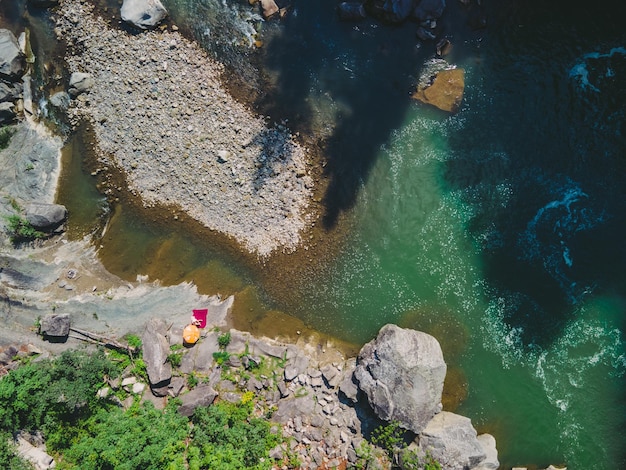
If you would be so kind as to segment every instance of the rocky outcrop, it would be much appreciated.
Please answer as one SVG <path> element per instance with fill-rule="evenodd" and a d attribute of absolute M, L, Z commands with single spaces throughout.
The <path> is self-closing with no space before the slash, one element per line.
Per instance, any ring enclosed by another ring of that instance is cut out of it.
<path fill-rule="evenodd" d="M 446 371 L 446 367 L 440 345 L 434 337 L 422 332 L 401 328 L 392 324 L 383 326 L 375 340 L 364 345 L 359 354 L 355 374 L 359 387 L 364 393 L 377 416 L 386 421 L 396 420 L 402 428 L 419 433 L 441 408 L 441 398 Z"/>
<path fill-rule="evenodd" d="M 419 436 L 419 446 L 439 462 L 444 470 L 455 470 L 476 469 L 487 460 L 487 453 L 477 438 L 477 434 L 469 418 L 452 413 L 443 411 L 430 420 Z M 482 438 L 483 443 L 489 448 L 490 456 L 489 464 L 497 463 L 497 451 L 495 457 L 490 448 L 489 438 Z M 487 469 L 491 467 L 479 467 Z"/>
<path fill-rule="evenodd" d="M 143 356 L 146 366 L 147 372 L 153 392 L 158 396 L 164 396 L 167 392 L 167 388 L 172 376 L 172 370 L 171 365 L 167 360 L 170 351 L 169 343 L 165 335 L 167 328 L 164 321 L 159 319 L 151 319 L 147 324 L 142 337 Z"/>
<path fill-rule="evenodd" d="M 43 203 L 30 203 L 25 209 L 25 218 L 33 227 L 39 230 L 50 231 L 55 229 L 61 225 L 65 220 L 67 216 L 67 210 L 64 205 Z"/>
<path fill-rule="evenodd" d="M 6 29 L 0 29 L 0 78 L 11 82 L 19 80 L 25 71 L 26 65 L 25 55 L 21 51 L 17 39 L 13 33 Z"/>
<path fill-rule="evenodd" d="M 464 88 L 464 70 L 457 68 L 438 71 L 434 77 L 432 83 L 418 86 L 416 91 L 411 97 L 422 102 L 436 107 L 444 111 L 452 113 L 457 112 L 463 98 Z"/>
<path fill-rule="evenodd" d="M 167 11 L 160 0 L 124 0 L 121 9 L 121 16 L 122 20 L 140 29 L 151 29 L 158 25 L 167 15 Z"/>

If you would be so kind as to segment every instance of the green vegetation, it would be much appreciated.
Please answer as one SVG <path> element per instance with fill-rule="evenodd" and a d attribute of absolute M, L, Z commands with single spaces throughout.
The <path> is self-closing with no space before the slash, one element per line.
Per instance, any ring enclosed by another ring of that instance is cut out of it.
<path fill-rule="evenodd" d="M 33 470 L 33 467 L 29 463 L 17 456 L 15 446 L 10 444 L 11 434 L 4 432 L 0 432 L 0 468 L 14 470 Z"/>
<path fill-rule="evenodd" d="M 38 231 L 24 218 L 18 215 L 11 215 L 4 218 L 7 220 L 9 234 L 12 242 L 15 243 L 22 241 L 30 241 L 36 239 L 45 238 L 45 233 Z"/>
<path fill-rule="evenodd" d="M 167 360 L 172 366 L 173 367 L 178 367 L 181 365 L 182 361 L 182 352 L 173 352 L 168 355 Z"/>
<path fill-rule="evenodd" d="M 372 432 L 371 439 L 372 443 L 384 449 L 387 453 L 390 459 L 392 459 L 394 454 L 405 445 L 404 438 L 403 438 L 406 432 L 399 427 L 399 423 L 395 420 L 386 425 L 382 425 L 378 427 Z"/>
<path fill-rule="evenodd" d="M 9 143 L 12 136 L 15 132 L 14 128 L 7 126 L 3 126 L 5 127 L 0 128 L 0 150 L 3 150 L 7 148 Z"/>
<path fill-rule="evenodd" d="M 231 340 L 231 336 L 230 332 L 228 332 L 218 336 L 218 344 L 220 348 L 224 349 L 229 345 Z"/>
<path fill-rule="evenodd" d="M 268 469 L 278 463 L 269 457 L 269 450 L 284 441 L 281 434 L 271 432 L 269 422 L 263 418 L 266 413 L 252 392 L 246 393 L 238 405 L 220 401 L 209 407 L 197 408 L 191 420 L 177 413 L 181 400 L 171 399 L 164 410 L 158 410 L 149 402 L 141 403 L 137 400 L 129 409 L 123 410 L 111 400 L 97 397 L 97 391 L 105 385 L 104 377 L 115 378 L 131 363 L 129 359 L 122 360 L 120 352 L 97 352 L 69 351 L 55 359 L 29 363 L 14 370 L 0 380 L 0 450 L 0 467 L 19 470 L 32 468 L 18 457 L 8 440 L 20 430 L 41 431 L 45 437 L 48 451 L 55 456 L 60 470 L 139 469 L 221 469 L 225 470 Z M 134 358 L 136 370 L 143 361 L 139 358 Z M 194 375 L 189 375 L 188 381 L 197 380 Z"/>
<path fill-rule="evenodd" d="M 281 442 L 281 435 L 270 433 L 270 423 L 263 419 L 253 416 L 253 401 L 239 404 L 233 404 L 226 402 L 220 402 L 209 407 L 197 409 L 193 416 L 193 441 L 194 445 L 193 458 L 189 462 L 189 469 L 197 469 L 204 468 L 230 470 L 241 469 L 271 469 L 274 462 L 267 457 L 269 450 Z"/>
<path fill-rule="evenodd" d="M 217 364 L 218 365 L 220 366 L 224 364 L 230 358 L 230 354 L 228 352 L 224 351 L 218 351 L 213 353 L 213 357 Z"/>

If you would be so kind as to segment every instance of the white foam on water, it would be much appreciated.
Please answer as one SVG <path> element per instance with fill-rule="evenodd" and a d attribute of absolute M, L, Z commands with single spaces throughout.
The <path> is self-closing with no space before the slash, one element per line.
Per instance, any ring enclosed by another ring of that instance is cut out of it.
<path fill-rule="evenodd" d="M 568 244 L 577 232 L 589 230 L 604 222 L 606 218 L 604 213 L 596 210 L 592 207 L 593 201 L 574 181 L 568 180 L 563 183 L 552 181 L 542 182 L 549 194 L 555 198 L 539 208 L 533 217 L 527 224 L 525 231 L 518 237 L 518 247 L 522 253 L 521 259 L 535 263 L 540 262 L 553 279 L 558 282 L 570 301 L 575 302 L 579 301 L 588 291 L 589 286 L 579 286 L 571 279 L 569 269 L 575 264 L 575 258 Z"/>
<path fill-rule="evenodd" d="M 626 55 L 626 48 L 622 47 L 613 47 L 608 53 L 592 52 L 584 54 L 581 58 L 569 71 L 569 77 L 577 80 L 583 89 L 589 89 L 597 92 L 601 92 L 600 88 L 591 82 L 589 77 L 590 73 L 588 61 L 591 59 L 595 59 L 610 58 L 617 54 Z M 611 77 L 614 75 L 614 71 L 608 65 L 604 76 Z"/>
<path fill-rule="evenodd" d="M 582 462 L 595 462 L 594 468 L 610 468 L 610 455 L 619 452 L 614 439 L 609 445 L 614 429 L 604 422 L 617 412 L 613 408 L 619 398 L 619 392 L 611 391 L 611 386 L 598 386 L 615 380 L 626 375 L 626 362 L 625 357 L 626 343 L 619 328 L 602 319 L 601 307 L 590 305 L 577 308 L 572 319 L 551 345 L 544 347 L 522 343 L 521 328 L 514 328 L 506 323 L 506 311 L 516 307 L 509 304 L 515 300 L 499 297 L 490 301 L 483 318 L 484 348 L 501 356 L 503 367 L 508 368 L 514 365 L 523 365 L 541 383 L 547 398 L 557 411 L 557 416 L 564 453 L 570 468 L 586 468 Z M 605 460 L 589 450 L 603 445 L 606 451 Z"/>

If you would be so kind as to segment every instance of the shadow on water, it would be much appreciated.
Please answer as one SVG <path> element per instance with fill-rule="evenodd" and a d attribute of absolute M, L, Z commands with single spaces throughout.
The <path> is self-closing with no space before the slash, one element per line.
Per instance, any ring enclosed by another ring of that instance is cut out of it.
<path fill-rule="evenodd" d="M 484 276 L 494 295 L 507 299 L 506 323 L 523 331 L 523 342 L 547 347 L 564 329 L 576 305 L 591 293 L 625 295 L 626 278 L 620 268 L 626 261 L 626 252 L 622 238 L 626 225 L 626 207 L 623 181 L 626 147 L 623 137 L 624 109 L 616 104 L 625 102 L 626 54 L 609 55 L 610 49 L 626 45 L 626 35 L 609 2 L 595 10 L 593 18 L 563 2 L 534 2 L 530 5 L 511 1 L 488 3 L 490 25 L 478 66 L 484 90 L 490 90 L 490 97 L 468 94 L 468 115 L 472 123 L 452 136 L 449 143 L 456 157 L 446 162 L 445 179 L 451 190 L 461 192 L 475 214 L 468 228 L 483 259 Z M 582 65 L 588 73 L 586 77 L 597 90 L 584 86 L 580 77 L 573 76 L 576 65 Z M 590 53 L 600 53 L 600 58 L 584 57 Z M 475 109 L 486 109 L 487 113 L 477 114 Z"/>
<path fill-rule="evenodd" d="M 339 20 L 334 2 L 298 2 L 291 13 L 282 21 L 280 32 L 269 37 L 262 51 L 262 62 L 272 86 L 257 104 L 266 114 L 288 119 L 290 127 L 299 131 L 305 139 L 324 140 L 325 174 L 330 180 L 323 201 L 326 209 L 324 224 L 327 229 L 334 228 L 340 214 L 353 206 L 362 183 L 367 179 L 381 145 L 387 141 L 392 131 L 400 126 L 410 102 L 408 94 L 416 80 L 420 65 L 432 52 L 432 48 L 416 49 L 415 23 L 409 22 L 400 26 L 384 26 L 370 18 L 357 22 L 343 22 Z"/>

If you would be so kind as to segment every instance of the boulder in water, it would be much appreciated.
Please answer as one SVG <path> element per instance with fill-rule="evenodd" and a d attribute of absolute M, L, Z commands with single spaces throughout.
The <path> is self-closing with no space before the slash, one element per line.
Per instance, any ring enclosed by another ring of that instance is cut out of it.
<path fill-rule="evenodd" d="M 144 30 L 153 28 L 161 22 L 167 15 L 167 11 L 160 0 L 124 0 L 121 9 L 121 16 L 122 20 L 140 29 Z"/>
<path fill-rule="evenodd" d="M 429 104 L 445 111 L 453 113 L 457 111 L 463 98 L 464 86 L 464 69 L 455 68 L 455 69 L 442 70 L 437 73 L 432 83 L 424 86 L 418 86 L 417 90 L 411 97 L 424 103 Z"/>
<path fill-rule="evenodd" d="M 388 324 L 381 328 L 376 338 L 361 349 L 354 375 L 361 389 L 364 393 L 377 416 L 386 421 L 396 420 L 402 428 L 419 433 L 440 409 L 443 385 L 447 369 L 440 346 L 435 338 L 425 333 Z"/>

